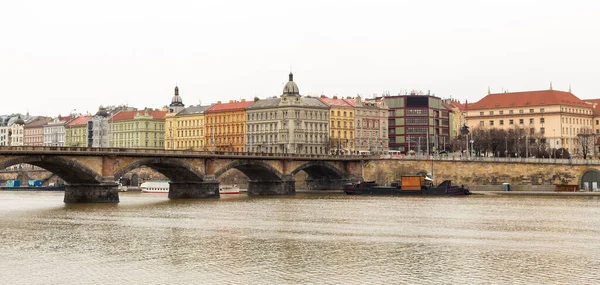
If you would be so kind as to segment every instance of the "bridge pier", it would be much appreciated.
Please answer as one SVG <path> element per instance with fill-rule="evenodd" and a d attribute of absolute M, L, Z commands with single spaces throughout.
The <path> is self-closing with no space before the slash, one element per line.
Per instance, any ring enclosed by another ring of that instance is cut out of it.
<path fill-rule="evenodd" d="M 283 180 L 250 180 L 248 183 L 248 195 L 291 195 L 295 194 L 295 182 L 291 176 L 286 178 Z"/>
<path fill-rule="evenodd" d="M 64 203 L 119 203 L 118 184 L 111 182 L 110 183 L 92 184 L 73 184 L 65 185 L 65 190 Z"/>
<path fill-rule="evenodd" d="M 348 179 L 331 179 L 326 177 L 318 178 L 309 177 L 306 178 L 305 182 L 308 190 L 342 190 L 345 184 L 349 183 L 351 181 Z"/>
<path fill-rule="evenodd" d="M 169 190 L 168 199 L 184 199 L 207 198 L 220 198 L 219 189 L 219 182 L 216 180 L 208 180 L 201 182 L 169 182 Z"/>

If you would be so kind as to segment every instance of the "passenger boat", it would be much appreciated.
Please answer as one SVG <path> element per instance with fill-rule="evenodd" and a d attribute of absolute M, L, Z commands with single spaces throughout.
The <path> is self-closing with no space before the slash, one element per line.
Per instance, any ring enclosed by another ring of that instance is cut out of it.
<path fill-rule="evenodd" d="M 141 192 L 150 193 L 169 193 L 169 181 L 147 181 L 140 185 Z M 240 188 L 236 185 L 223 185 L 219 184 L 219 194 L 240 194 Z"/>
<path fill-rule="evenodd" d="M 219 184 L 219 193 L 222 194 L 240 194 L 240 188 L 236 185 L 223 185 Z"/>
<path fill-rule="evenodd" d="M 378 185 L 373 181 L 363 181 L 363 182 L 347 184 L 344 188 L 344 192 L 349 195 L 381 195 L 404 196 L 425 196 L 429 195 L 434 196 L 451 196 L 468 195 L 472 193 L 463 186 L 456 186 L 452 185 L 450 180 L 446 180 L 437 186 L 430 185 L 430 183 L 425 183 L 425 178 L 421 176 L 403 176 L 400 183 L 395 182 L 384 186 Z"/>
<path fill-rule="evenodd" d="M 161 180 L 152 180 L 144 182 L 140 185 L 140 188 L 141 192 L 148 193 L 168 193 L 169 191 L 169 181 Z"/>

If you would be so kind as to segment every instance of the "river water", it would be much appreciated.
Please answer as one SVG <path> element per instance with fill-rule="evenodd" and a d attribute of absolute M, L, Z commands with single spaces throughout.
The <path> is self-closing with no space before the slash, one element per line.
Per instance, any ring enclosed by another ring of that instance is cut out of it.
<path fill-rule="evenodd" d="M 163 194 L 122 193 L 120 204 L 63 204 L 61 192 L 16 192 L 0 191 L 0 279 L 2 284 L 299 284 L 594 284 L 600 283 L 600 199 L 579 197 L 524 197 L 484 196 L 427 198 L 415 197 L 368 197 L 337 194 L 298 194 L 292 197 L 249 197 L 245 195 L 223 195 L 221 199 L 171 201 Z"/>

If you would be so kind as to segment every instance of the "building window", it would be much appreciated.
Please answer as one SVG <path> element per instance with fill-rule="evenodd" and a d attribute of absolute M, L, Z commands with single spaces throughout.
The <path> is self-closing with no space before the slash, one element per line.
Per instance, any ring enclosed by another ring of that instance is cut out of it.
<path fill-rule="evenodd" d="M 509 110 L 509 114 L 513 114 L 515 112 L 513 110 Z"/>
<path fill-rule="evenodd" d="M 545 109 L 544 108 L 540 108 L 540 112 L 543 113 L 545 112 Z"/>
<path fill-rule="evenodd" d="M 540 122 L 541 124 L 545 123 L 545 118 L 540 118 Z"/>
<path fill-rule="evenodd" d="M 520 114 L 523 114 L 524 112 L 523 108 L 522 110 L 521 108 L 519 111 Z"/>
<path fill-rule="evenodd" d="M 519 124 L 524 124 L 524 119 L 519 119 Z"/>
<path fill-rule="evenodd" d="M 499 115 L 503 115 L 505 113 L 503 111 L 499 111 Z"/>
<path fill-rule="evenodd" d="M 600 124 L 600 120 L 596 120 L 596 125 L 599 125 Z"/>
<path fill-rule="evenodd" d="M 531 113 L 534 113 L 534 109 L 529 109 L 530 114 Z"/>
<path fill-rule="evenodd" d="M 484 112 L 480 112 L 480 116 L 483 116 L 484 114 Z"/>
<path fill-rule="evenodd" d="M 494 115 L 494 111 L 489 111 L 489 115 Z"/>
<path fill-rule="evenodd" d="M 482 126 L 484 126 L 484 121 L 480 121 L 479 125 Z"/>
<path fill-rule="evenodd" d="M 493 126 L 494 125 L 494 121 L 492 120 L 489 121 L 490 126 Z"/>
<path fill-rule="evenodd" d="M 534 124 L 534 119 L 532 118 L 529 119 L 529 124 Z"/>
<path fill-rule="evenodd" d="M 545 134 L 545 128 L 541 127 L 543 128 L 540 128 L 540 132 L 541 134 Z"/>
<path fill-rule="evenodd" d="M 499 125 L 504 125 L 504 120 L 499 120 Z"/>

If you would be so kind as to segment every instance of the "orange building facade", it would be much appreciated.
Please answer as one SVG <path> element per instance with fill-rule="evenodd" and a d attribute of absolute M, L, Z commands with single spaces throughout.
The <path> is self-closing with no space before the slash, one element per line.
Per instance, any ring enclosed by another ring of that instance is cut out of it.
<path fill-rule="evenodd" d="M 207 145 L 209 150 L 235 152 L 245 152 L 246 122 L 246 113 L 245 108 L 251 105 L 252 101 L 246 101 L 242 99 L 241 101 L 232 101 L 225 103 L 218 102 L 204 112 L 205 116 L 205 129 Z"/>

